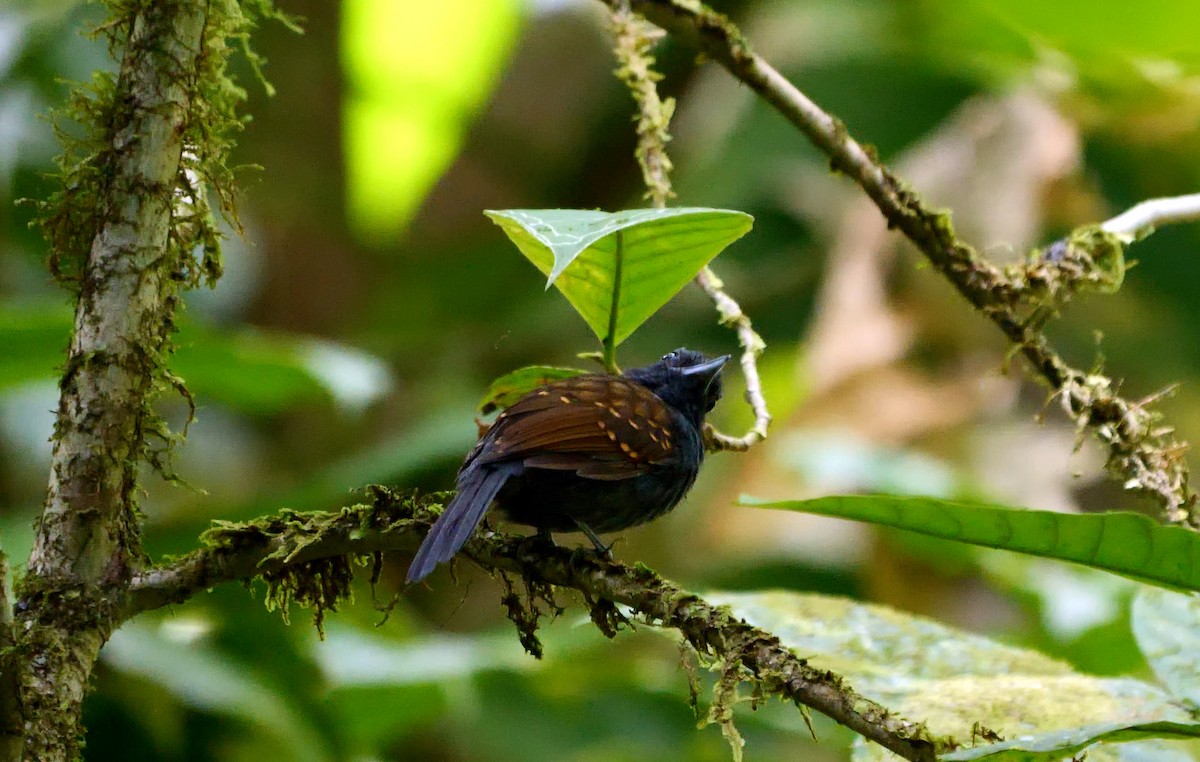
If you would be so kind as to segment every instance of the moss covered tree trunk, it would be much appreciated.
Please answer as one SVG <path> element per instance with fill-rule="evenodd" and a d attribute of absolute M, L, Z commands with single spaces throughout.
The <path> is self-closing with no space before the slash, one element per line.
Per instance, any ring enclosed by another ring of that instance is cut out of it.
<path fill-rule="evenodd" d="M 121 60 L 116 78 L 100 77 L 92 91 L 77 91 L 69 115 L 84 126 L 87 137 L 68 141 L 63 161 L 62 189 L 41 207 L 55 272 L 77 295 L 73 335 L 61 380 L 48 493 L 25 575 L 16 586 L 15 612 L 2 636 L 11 647 L 3 664 L 0 701 L 4 759 L 68 760 L 80 756 L 82 703 L 100 650 L 116 623 L 114 615 L 142 558 L 136 504 L 138 464 L 155 461 L 172 437 L 150 407 L 158 391 L 174 385 L 165 365 L 179 292 L 202 277 L 193 250 L 211 250 L 211 217 L 203 199 L 204 162 L 214 151 L 195 142 L 198 120 L 207 117 L 214 136 L 220 136 L 220 93 L 227 83 L 205 78 L 222 65 L 224 29 L 213 29 L 208 3 L 197 0 L 147 0 L 112 4 L 113 19 L 104 29 Z"/>

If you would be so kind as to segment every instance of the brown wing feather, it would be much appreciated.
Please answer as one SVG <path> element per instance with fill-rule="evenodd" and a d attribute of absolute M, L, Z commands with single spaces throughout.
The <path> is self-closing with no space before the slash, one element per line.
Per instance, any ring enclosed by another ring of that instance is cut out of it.
<path fill-rule="evenodd" d="M 644 387 L 620 378 L 587 375 L 560 381 L 530 393 L 509 407 L 496 421 L 486 437 L 491 443 L 483 463 L 521 459 L 530 467 L 576 471 L 582 476 L 602 480 L 625 479 L 643 473 L 652 465 L 667 463 L 675 458 L 675 444 L 670 433 L 671 418 L 663 402 Z"/>

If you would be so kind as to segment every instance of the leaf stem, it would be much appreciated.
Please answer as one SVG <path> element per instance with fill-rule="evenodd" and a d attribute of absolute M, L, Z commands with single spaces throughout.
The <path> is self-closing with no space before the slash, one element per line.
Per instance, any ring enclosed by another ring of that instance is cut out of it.
<path fill-rule="evenodd" d="M 603 343 L 604 348 L 603 361 L 606 370 L 613 375 L 617 375 L 621 372 L 615 358 L 616 344 L 616 334 L 619 312 L 619 304 L 623 273 L 623 230 L 618 230 L 615 234 L 616 247 L 613 291 L 610 310 L 608 331 Z"/>

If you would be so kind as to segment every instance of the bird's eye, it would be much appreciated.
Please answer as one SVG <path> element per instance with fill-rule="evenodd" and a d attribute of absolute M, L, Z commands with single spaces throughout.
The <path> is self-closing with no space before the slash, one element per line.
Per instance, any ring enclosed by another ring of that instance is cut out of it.
<path fill-rule="evenodd" d="M 662 357 L 661 360 L 665 362 L 669 362 L 677 359 L 678 355 L 678 351 L 671 351 Z"/>

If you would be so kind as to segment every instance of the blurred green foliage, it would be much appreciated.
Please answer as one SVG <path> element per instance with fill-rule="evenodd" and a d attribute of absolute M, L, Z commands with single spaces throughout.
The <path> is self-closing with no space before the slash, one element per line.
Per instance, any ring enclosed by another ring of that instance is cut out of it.
<path fill-rule="evenodd" d="M 283 8 L 306 19 L 304 37 L 267 24 L 254 39 L 278 94 L 270 99 L 248 79 L 253 120 L 242 137 L 237 160 L 263 169 L 241 172 L 246 239 L 226 246 L 227 273 L 214 293 L 189 297 L 174 369 L 187 380 L 201 407 L 177 466 L 203 493 L 146 480 L 147 545 L 153 554 L 186 552 L 212 518 L 242 519 L 283 508 L 335 508 L 368 482 L 443 490 L 473 439 L 475 402 L 493 377 L 530 363 L 569 364 L 595 342 L 587 327 L 481 213 L 484 208 L 628 208 L 642 206 L 628 96 L 615 81 L 601 13 L 589 4 L 446 2 L 426 5 L 296 0 Z M 830 388 L 816 368 L 816 326 L 829 315 L 852 192 L 782 118 L 669 38 L 659 49 L 664 93 L 680 100 L 671 148 L 679 205 L 740 208 L 755 218 L 754 232 L 722 254 L 716 269 L 770 345 L 761 370 L 776 420 L 771 442 L 749 454 L 713 456 L 684 509 L 621 538 L 615 550 L 695 589 L 813 591 L 868 598 L 1063 659 L 1073 670 L 1172 685 L 1190 664 L 1138 652 L 1129 616 L 1134 584 L 1038 561 L 731 504 L 740 491 L 775 499 L 882 488 L 1050 508 L 1138 508 L 1106 481 L 1090 449 L 1073 456 L 1074 435 L 1048 409 L 1044 428 L 1029 425 L 1046 401 L 1039 388 L 996 379 L 1003 343 L 906 250 L 886 271 L 881 293 L 910 343 L 885 363 Z M 574 609 L 544 625 L 545 661 L 525 658 L 503 618 L 494 583 L 465 564 L 402 596 L 386 621 L 380 611 L 399 590 L 405 559 L 388 559 L 382 580 L 336 616 L 323 643 L 298 614 L 289 628 L 262 606 L 262 592 L 225 587 L 122 629 L 106 649 L 88 708 L 88 759 L 728 759 L 719 729 L 696 730 L 676 644 L 643 628 L 607 642 Z M 717 4 L 735 16 L 759 51 L 889 162 L 925 168 L 915 151 L 964 113 L 1022 94 L 1049 105 L 1076 140 L 1072 168 L 1031 187 L 1030 239 L 972 240 L 993 255 L 1047 240 L 1150 196 L 1192 192 L 1200 182 L 1197 8 L 1180 3 L 821 0 L 751 3 Z M 15 564 L 26 555 L 46 484 L 55 379 L 70 328 L 70 305 L 44 269 L 47 253 L 18 198 L 46 198 L 56 144 L 42 115 L 95 70 L 112 66 L 103 47 L 78 33 L 98 21 L 94 5 L 29 0 L 0 13 L 0 541 Z M 1075 362 L 1088 367 L 1100 349 L 1133 398 L 1181 381 L 1165 410 L 1185 441 L 1200 435 L 1197 228 L 1160 231 L 1131 252 L 1139 260 L 1118 295 L 1083 297 L 1051 331 Z M 736 713 L 750 759 L 848 759 L 852 735 L 817 717 L 815 743 L 794 708 L 773 704 Z M 736 346 L 698 290 L 685 289 L 624 342 L 621 356 L 631 365 L 683 344 L 715 354 Z M 1000 201 L 1027 154 L 997 139 L 1003 163 L 980 164 L 986 140 L 953 153 L 953 175 L 980 181 L 984 211 L 1001 220 L 1019 215 Z M 732 430 L 750 423 L 734 373 L 716 423 Z M 998 230 L 968 216 L 973 193 L 955 186 L 943 195 L 962 230 Z M 854 358 L 869 355 L 878 336 L 852 334 L 835 344 Z M 1177 623 L 1159 641 L 1190 631 L 1188 614 L 1166 603 L 1156 611 Z M 182 402 L 165 400 L 163 413 L 182 421 Z M 1142 758 L 1177 759 L 1178 745 Z M 1022 146 L 1062 139 L 1048 130 Z"/>

